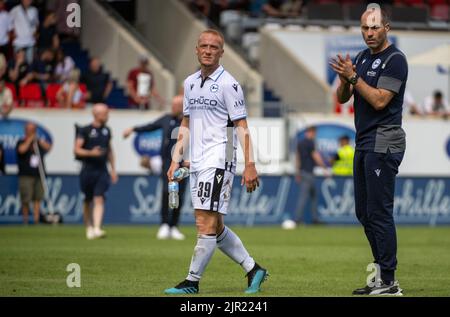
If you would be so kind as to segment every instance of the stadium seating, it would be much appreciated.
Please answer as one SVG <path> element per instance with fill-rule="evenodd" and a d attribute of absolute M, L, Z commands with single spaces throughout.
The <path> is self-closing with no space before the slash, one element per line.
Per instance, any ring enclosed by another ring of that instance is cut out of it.
<path fill-rule="evenodd" d="M 19 95 L 23 106 L 29 108 L 35 108 L 44 107 L 44 102 L 40 85 L 35 83 L 31 83 L 20 87 L 20 91 Z"/>
<path fill-rule="evenodd" d="M 49 84 L 47 87 L 46 91 L 47 103 L 48 101 L 47 106 L 51 108 L 55 108 L 60 107 L 60 106 L 57 101 L 56 94 L 57 96 L 57 93 L 61 87 L 61 85 L 59 84 Z"/>

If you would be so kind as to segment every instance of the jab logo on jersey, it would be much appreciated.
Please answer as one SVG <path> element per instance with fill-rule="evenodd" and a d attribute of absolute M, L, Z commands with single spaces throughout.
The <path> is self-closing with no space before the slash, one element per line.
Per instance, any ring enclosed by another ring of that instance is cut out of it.
<path fill-rule="evenodd" d="M 372 69 L 374 69 L 379 68 L 377 67 L 381 64 L 381 60 L 380 59 L 376 59 L 372 64 Z"/>
<path fill-rule="evenodd" d="M 219 85 L 217 84 L 212 84 L 210 87 L 210 91 L 213 93 L 217 92 L 219 89 Z"/>
<path fill-rule="evenodd" d="M 235 101 L 234 106 L 236 108 L 243 107 L 245 104 L 244 100 L 238 100 L 240 101 Z"/>

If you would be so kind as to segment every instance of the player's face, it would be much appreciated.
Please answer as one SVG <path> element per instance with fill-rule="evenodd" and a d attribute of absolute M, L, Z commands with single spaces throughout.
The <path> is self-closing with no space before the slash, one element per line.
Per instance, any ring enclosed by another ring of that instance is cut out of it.
<path fill-rule="evenodd" d="M 197 45 L 196 50 L 199 62 L 203 66 L 209 67 L 218 65 L 219 61 L 222 56 L 224 51 L 223 48 L 223 43 L 220 37 L 215 34 L 209 33 L 203 33 L 200 37 Z"/>
<path fill-rule="evenodd" d="M 387 33 L 389 29 L 389 24 L 383 25 L 381 16 L 381 12 L 378 10 L 373 11 L 364 13 L 361 19 L 361 30 L 364 40 L 369 48 L 373 51 L 380 48 L 386 43 L 387 39 Z"/>

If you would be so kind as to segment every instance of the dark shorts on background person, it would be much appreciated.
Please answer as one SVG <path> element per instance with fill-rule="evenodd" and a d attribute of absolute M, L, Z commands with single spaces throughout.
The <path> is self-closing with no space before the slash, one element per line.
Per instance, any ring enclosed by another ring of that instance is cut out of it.
<path fill-rule="evenodd" d="M 41 201 L 44 197 L 44 190 L 39 176 L 19 176 L 19 189 L 20 197 L 22 205 L 26 205 L 33 201 Z"/>
<path fill-rule="evenodd" d="M 110 176 L 107 170 L 98 170 L 82 169 L 80 176 L 80 187 L 85 196 L 85 201 L 92 201 L 94 197 L 100 196 L 104 197 L 106 192 L 109 188 L 111 181 Z"/>

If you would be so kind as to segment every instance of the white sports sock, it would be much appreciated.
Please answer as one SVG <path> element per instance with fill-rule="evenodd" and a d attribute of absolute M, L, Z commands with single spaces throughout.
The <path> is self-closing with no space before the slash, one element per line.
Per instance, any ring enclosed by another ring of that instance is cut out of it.
<path fill-rule="evenodd" d="M 240 264 L 247 273 L 251 271 L 255 264 L 255 260 L 251 257 L 240 239 L 232 230 L 225 226 L 223 232 L 217 236 L 217 245 L 221 251 L 232 259 L 237 263 Z"/>
<path fill-rule="evenodd" d="M 216 246 L 216 235 L 199 235 L 198 238 L 197 243 L 194 249 L 194 253 L 192 257 L 188 275 L 186 279 L 190 281 L 199 281 L 215 250 Z"/>

